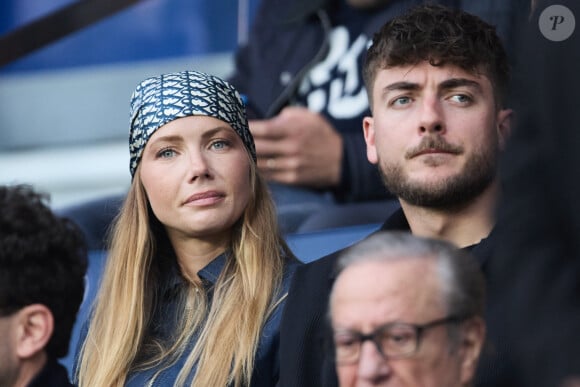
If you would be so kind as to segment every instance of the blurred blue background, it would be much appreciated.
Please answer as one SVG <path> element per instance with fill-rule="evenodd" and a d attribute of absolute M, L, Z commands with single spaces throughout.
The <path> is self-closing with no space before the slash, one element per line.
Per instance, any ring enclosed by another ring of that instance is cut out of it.
<path fill-rule="evenodd" d="M 144 0 L 106 19 L 85 28 L 15 62 L 0 68 L 0 74 L 77 67 L 81 66 L 120 63 L 232 51 L 245 39 L 245 33 L 258 5 L 258 0 L 236 1 L 232 0 Z M 3 0 L 0 4 L 0 36 L 79 0 Z"/>

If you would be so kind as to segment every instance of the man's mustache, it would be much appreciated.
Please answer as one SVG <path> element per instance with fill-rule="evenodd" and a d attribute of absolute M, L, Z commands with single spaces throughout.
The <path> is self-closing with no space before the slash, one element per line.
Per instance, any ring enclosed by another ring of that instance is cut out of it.
<path fill-rule="evenodd" d="M 433 135 L 435 136 L 424 137 L 419 145 L 407 151 L 405 155 L 405 159 L 410 159 L 428 151 L 445 152 L 443 153 L 460 154 L 464 152 L 463 147 L 455 145 L 449 143 L 442 137 L 438 135 Z"/>

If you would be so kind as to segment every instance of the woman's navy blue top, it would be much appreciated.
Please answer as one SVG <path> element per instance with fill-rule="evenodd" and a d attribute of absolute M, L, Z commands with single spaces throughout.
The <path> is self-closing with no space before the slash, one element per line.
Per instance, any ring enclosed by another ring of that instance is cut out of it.
<path fill-rule="evenodd" d="M 278 353 L 279 341 L 279 330 L 283 307 L 285 303 L 283 299 L 276 307 L 270 315 L 263 328 L 257 350 L 251 384 L 252 387 L 271 387 L 277 384 L 279 376 L 279 357 Z M 183 284 L 184 279 L 175 271 L 165 284 L 162 296 L 163 304 L 158 308 L 153 319 L 152 329 L 156 337 L 171 337 L 177 316 L 177 302 L 175 288 Z M 186 350 L 171 366 L 162 365 L 130 373 L 127 378 L 126 386 L 132 387 L 155 386 L 173 386 L 185 362 L 190 351 Z M 212 290 L 226 262 L 226 255 L 222 254 L 212 261 L 198 273 L 211 301 Z M 290 281 L 296 267 L 301 262 L 291 261 L 286 265 L 281 286 L 281 293 L 278 297 L 287 293 Z M 189 373 L 186 385 L 190 385 L 196 371 L 195 366 Z M 193 333 L 188 348 L 193 348 L 197 335 Z"/>

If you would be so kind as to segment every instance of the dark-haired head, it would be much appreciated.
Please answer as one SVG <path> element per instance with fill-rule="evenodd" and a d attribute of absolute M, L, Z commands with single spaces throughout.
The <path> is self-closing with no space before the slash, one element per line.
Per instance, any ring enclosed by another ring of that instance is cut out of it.
<path fill-rule="evenodd" d="M 426 61 L 434 66 L 453 65 L 473 74 L 487 76 L 494 88 L 494 97 L 498 108 L 504 106 L 509 82 L 509 65 L 506 53 L 494 27 L 477 17 L 461 10 L 433 4 L 425 4 L 412 8 L 406 13 L 387 22 L 375 35 L 371 46 L 368 51 L 363 71 L 364 80 L 372 107 L 372 89 L 374 81 L 379 70 L 393 67 L 413 65 Z"/>
<path fill-rule="evenodd" d="M 18 185 L 14 186 L 0 186 L 0 317 L 9 316 L 27 306 L 34 304 L 41 304 L 47 307 L 53 315 L 54 323 L 53 333 L 45 349 L 49 358 L 59 358 L 67 355 L 70 336 L 84 292 L 84 277 L 87 266 L 87 251 L 85 239 L 78 227 L 68 220 L 57 217 L 46 203 L 47 197 L 36 192 L 30 186 Z"/>

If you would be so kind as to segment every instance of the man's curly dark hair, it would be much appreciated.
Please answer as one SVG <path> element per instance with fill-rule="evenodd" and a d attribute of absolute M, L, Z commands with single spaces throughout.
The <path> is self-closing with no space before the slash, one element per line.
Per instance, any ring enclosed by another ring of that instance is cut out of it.
<path fill-rule="evenodd" d="M 42 304 L 49 308 L 54 317 L 54 332 L 45 349 L 49 358 L 56 359 L 67 355 L 71 332 L 84 294 L 84 278 L 87 267 L 87 249 L 84 237 L 76 225 L 67 219 L 57 217 L 47 204 L 48 196 L 35 192 L 30 185 L 14 185 L 12 186 L 0 186 L 0 316 L 8 316 L 31 304 Z"/>
<path fill-rule="evenodd" d="M 404 14 L 389 21 L 374 35 L 372 44 L 367 53 L 363 71 L 363 76 L 370 100 L 372 102 L 372 86 L 379 70 L 398 66 L 413 65 L 425 61 L 435 66 L 454 65 L 473 74 L 483 74 L 489 78 L 494 88 L 494 95 L 498 108 L 505 105 L 509 80 L 509 62 L 501 41 L 496 33 L 495 28 L 478 17 L 461 10 L 434 4 L 424 4 L 412 8 Z"/>

